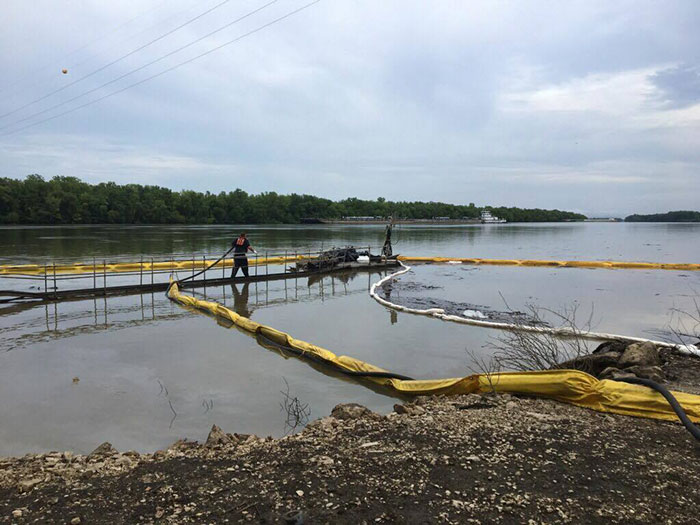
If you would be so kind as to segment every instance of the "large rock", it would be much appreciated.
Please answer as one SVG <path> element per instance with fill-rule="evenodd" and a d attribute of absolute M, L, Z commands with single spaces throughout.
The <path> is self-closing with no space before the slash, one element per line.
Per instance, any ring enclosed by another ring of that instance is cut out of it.
<path fill-rule="evenodd" d="M 618 368 L 613 366 L 606 368 L 600 372 L 601 373 L 596 376 L 600 379 L 610 379 L 614 376 L 612 375 L 621 372 L 622 371 Z"/>
<path fill-rule="evenodd" d="M 340 404 L 333 408 L 331 415 L 333 417 L 340 420 L 347 420 L 358 419 L 367 416 L 371 416 L 375 414 L 372 411 L 361 405 L 353 403 L 346 404 Z"/>
<path fill-rule="evenodd" d="M 661 364 L 658 351 L 653 343 L 649 342 L 642 343 L 637 343 L 629 345 L 625 350 L 618 362 L 618 368 L 626 368 L 634 366 L 657 366 Z"/>
<path fill-rule="evenodd" d="M 598 375 L 599 379 L 610 379 L 614 380 L 621 379 L 633 378 L 637 377 L 634 373 L 614 367 L 609 367 L 605 369 Z"/>
<path fill-rule="evenodd" d="M 338 425 L 338 420 L 334 417 L 329 416 L 312 421 L 308 424 L 306 428 L 310 430 L 315 429 L 319 430 L 320 432 L 327 433 L 332 432 Z"/>
<path fill-rule="evenodd" d="M 205 446 L 209 447 L 213 447 L 217 446 L 231 444 L 235 442 L 232 437 L 223 432 L 217 425 L 213 425 L 207 438 Z"/>
<path fill-rule="evenodd" d="M 626 348 L 628 344 L 622 341 L 606 341 L 600 344 L 592 353 L 595 354 L 601 353 L 616 352 L 622 354 Z"/>
<path fill-rule="evenodd" d="M 105 442 L 100 445 L 87 456 L 92 458 L 104 456 L 111 456 L 118 453 L 118 452 L 109 442 Z"/>
<path fill-rule="evenodd" d="M 632 373 L 637 377 L 649 379 L 658 382 L 663 382 L 665 378 L 662 368 L 658 366 L 636 366 L 629 367 L 624 370 L 626 372 Z"/>
<path fill-rule="evenodd" d="M 574 369 L 581 370 L 590 374 L 597 376 L 604 370 L 609 367 L 618 367 L 618 361 L 620 357 L 620 353 L 616 352 L 602 352 L 579 357 L 577 358 L 560 364 L 558 368 L 563 369 Z"/>
<path fill-rule="evenodd" d="M 398 404 L 394 404 L 394 411 L 398 414 L 407 414 L 412 416 L 416 415 L 425 414 L 425 409 L 420 406 L 413 404 L 404 404 L 406 405 Z"/>

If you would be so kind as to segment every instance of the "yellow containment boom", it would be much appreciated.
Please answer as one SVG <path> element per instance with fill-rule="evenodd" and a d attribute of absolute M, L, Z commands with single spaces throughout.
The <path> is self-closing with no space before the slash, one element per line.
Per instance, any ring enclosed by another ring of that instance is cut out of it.
<path fill-rule="evenodd" d="M 134 262 L 108 263 L 80 263 L 53 265 L 54 264 L 42 265 L 29 264 L 25 265 L 0 265 L 0 275 L 52 275 L 55 270 L 55 274 L 100 274 L 104 272 L 111 273 L 162 271 L 194 270 L 207 268 L 215 263 L 215 260 L 180 260 L 151 262 L 146 260 Z M 309 255 L 298 255 L 294 256 L 286 256 L 248 258 L 248 265 L 253 266 L 259 266 L 267 264 L 281 264 L 309 259 Z M 233 258 L 222 260 L 216 267 L 233 267 Z"/>
<path fill-rule="evenodd" d="M 399 256 L 398 259 L 405 262 L 428 263 L 460 263 L 478 265 L 490 265 L 536 267 L 581 268 L 626 269 L 669 270 L 700 271 L 700 263 L 669 263 L 614 261 L 571 261 L 549 260 L 509 259 L 454 258 L 440 257 Z"/>
<path fill-rule="evenodd" d="M 18 265 L 0 265 L 0 275 L 31 275 L 58 274 L 75 274 L 139 272 L 189 270 L 203 269 L 213 264 L 214 260 L 185 260 L 152 262 L 148 261 L 101 263 L 83 263 L 38 265 L 34 264 Z M 457 263 L 477 265 L 487 265 L 537 267 L 576 268 L 624 269 L 665 270 L 700 271 L 700 263 L 672 263 L 609 261 L 579 261 L 503 259 L 461 258 L 410 256 L 401 256 L 397 258 L 404 262 L 427 263 Z M 297 255 L 295 256 L 285 256 L 249 258 L 249 265 L 281 264 L 314 258 L 307 255 Z M 233 265 L 233 260 L 229 258 L 220 263 L 218 267 L 229 267 Z"/>
<path fill-rule="evenodd" d="M 475 375 L 459 378 L 424 380 L 410 380 L 382 377 L 366 377 L 366 379 L 399 394 L 412 396 L 427 395 L 454 395 L 495 391 L 544 397 L 603 412 L 673 421 L 677 420 L 677 416 L 661 395 L 645 387 L 608 380 L 600 380 L 579 370 L 551 370 L 546 371 L 501 373 L 489 375 Z M 383 369 L 348 356 L 339 356 L 328 350 L 294 338 L 290 335 L 242 316 L 216 302 L 202 300 L 180 293 L 177 283 L 173 282 L 167 294 L 170 299 L 184 306 L 201 310 L 218 318 L 227 320 L 250 334 L 262 336 L 275 344 L 291 349 L 297 354 L 306 355 L 316 361 L 320 361 L 342 372 L 389 373 Z M 700 422 L 700 395 L 672 392 L 693 422 Z"/>

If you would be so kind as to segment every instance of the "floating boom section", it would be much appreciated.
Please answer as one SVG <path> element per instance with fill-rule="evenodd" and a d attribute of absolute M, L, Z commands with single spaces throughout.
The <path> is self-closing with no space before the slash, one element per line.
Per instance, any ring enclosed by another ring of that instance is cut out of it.
<path fill-rule="evenodd" d="M 531 332 L 541 334 L 548 334 L 558 337 L 576 337 L 584 339 L 600 340 L 604 341 L 609 340 L 625 341 L 633 343 L 651 342 L 655 345 L 675 349 L 681 353 L 700 357 L 700 350 L 697 345 L 673 343 L 666 341 L 656 341 L 645 338 L 635 337 L 619 334 L 596 332 L 585 330 L 579 330 L 568 326 L 560 327 L 554 327 L 516 323 L 510 323 L 480 319 L 475 319 L 470 317 L 447 314 L 444 309 L 437 308 L 419 309 L 399 305 L 379 296 L 376 291 L 386 282 L 393 280 L 412 269 L 399 261 L 402 269 L 381 279 L 370 287 L 369 295 L 380 304 L 394 310 L 414 314 L 433 317 L 441 320 L 480 327 L 511 331 Z"/>
<path fill-rule="evenodd" d="M 54 274 L 76 274 L 137 272 L 189 270 L 204 269 L 216 261 L 212 260 L 200 260 L 183 260 L 151 262 L 146 260 L 133 262 L 95 263 L 50 264 L 44 265 L 31 264 L 19 265 L 0 265 L 0 275 L 35 275 Z M 400 256 L 396 259 L 406 262 L 425 263 L 460 263 L 464 264 L 535 267 L 580 268 L 660 270 L 700 271 L 700 263 L 670 263 L 614 261 L 571 261 L 549 260 L 464 258 L 409 256 Z M 316 256 L 300 255 L 249 258 L 249 265 L 281 264 L 318 258 Z M 226 259 L 216 266 L 229 267 L 233 265 L 233 259 Z"/>
<path fill-rule="evenodd" d="M 146 260 L 137 262 L 97 263 L 50 264 L 44 265 L 29 264 L 25 265 L 0 265 L 0 275 L 53 275 L 54 271 L 58 274 L 89 274 L 137 272 L 191 270 L 195 270 L 207 268 L 216 262 L 215 260 L 205 260 L 201 259 L 179 260 L 151 262 Z M 306 260 L 315 257 L 306 255 L 290 256 L 260 257 L 248 257 L 249 266 L 259 266 L 267 264 L 281 264 Z M 233 266 L 233 259 L 229 258 L 218 263 L 217 268 Z"/>
<path fill-rule="evenodd" d="M 489 265 L 535 267 L 583 268 L 618 269 L 672 270 L 693 271 L 700 271 L 700 263 L 670 263 L 648 262 L 610 261 L 572 261 L 550 260 L 508 259 L 455 258 L 441 257 L 399 256 L 398 260 L 406 262 L 425 263 L 460 263 L 478 265 Z"/>
<path fill-rule="evenodd" d="M 186 307 L 190 307 L 229 321 L 252 335 L 260 335 L 278 345 L 292 349 L 295 354 L 308 357 L 315 361 L 320 361 L 341 372 L 351 373 L 368 372 L 366 379 L 399 394 L 411 396 L 430 395 L 452 395 L 489 392 L 493 389 L 502 392 L 543 397 L 602 412 L 672 421 L 677 420 L 677 416 L 661 395 L 645 387 L 608 380 L 599 380 L 588 374 L 575 370 L 558 370 L 471 375 L 467 377 L 425 380 L 411 380 L 371 376 L 372 372 L 391 376 L 386 370 L 347 356 L 338 356 L 329 350 L 294 338 L 288 334 L 246 318 L 216 302 L 201 300 L 181 293 L 177 284 L 173 282 L 167 294 L 170 299 Z M 700 422 L 700 396 L 678 392 L 672 392 L 693 422 Z"/>

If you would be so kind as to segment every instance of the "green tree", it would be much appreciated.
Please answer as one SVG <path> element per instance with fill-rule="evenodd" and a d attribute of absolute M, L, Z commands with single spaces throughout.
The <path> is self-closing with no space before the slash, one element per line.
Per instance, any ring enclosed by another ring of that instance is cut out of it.
<path fill-rule="evenodd" d="M 23 180 L 0 178 L 0 224 L 168 224 L 297 223 L 303 218 L 333 219 L 348 216 L 387 217 L 394 214 L 400 219 L 430 219 L 434 217 L 448 217 L 454 219 L 478 216 L 481 210 L 472 203 L 466 206 L 435 202 L 405 201 L 393 202 L 380 197 L 375 200 L 364 200 L 352 197 L 335 202 L 331 200 L 304 194 L 281 195 L 275 192 L 268 192 L 252 195 L 240 189 L 216 194 L 184 190 L 175 192 L 167 188 L 134 184 L 118 185 L 113 182 L 89 184 L 74 177 L 58 176 L 48 181 L 34 173 Z M 510 221 L 551 221 L 584 219 L 583 215 L 556 210 L 485 207 L 495 214 Z M 692 220 L 693 212 L 671 212 L 665 220 Z"/>

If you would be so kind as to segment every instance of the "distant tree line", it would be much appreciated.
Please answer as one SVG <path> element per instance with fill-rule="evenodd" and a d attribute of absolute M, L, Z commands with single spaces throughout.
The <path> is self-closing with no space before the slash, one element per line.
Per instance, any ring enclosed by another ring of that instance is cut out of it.
<path fill-rule="evenodd" d="M 240 189 L 216 194 L 185 190 L 177 192 L 163 187 L 134 184 L 118 185 L 113 182 L 88 184 L 75 177 L 57 176 L 48 181 L 39 175 L 29 175 L 23 180 L 0 177 L 0 224 L 242 224 L 299 223 L 302 218 L 336 219 L 351 216 L 389 217 L 393 214 L 402 219 L 431 219 L 437 217 L 457 219 L 478 217 L 482 208 L 511 222 L 526 222 L 580 220 L 586 217 L 579 214 L 556 210 L 478 207 L 473 204 L 457 205 L 434 202 L 392 202 L 380 197 L 376 200 L 363 200 L 355 198 L 334 201 L 309 195 L 280 195 L 274 192 L 250 194 Z"/>
<path fill-rule="evenodd" d="M 645 215 L 635 214 L 626 217 L 625 222 L 700 222 L 700 212 L 694 211 L 681 211 L 670 211 L 666 213 Z"/>

